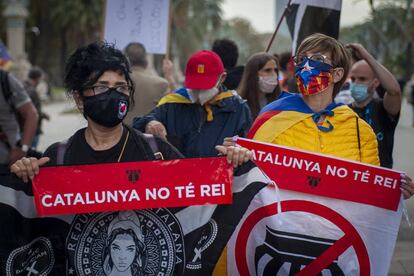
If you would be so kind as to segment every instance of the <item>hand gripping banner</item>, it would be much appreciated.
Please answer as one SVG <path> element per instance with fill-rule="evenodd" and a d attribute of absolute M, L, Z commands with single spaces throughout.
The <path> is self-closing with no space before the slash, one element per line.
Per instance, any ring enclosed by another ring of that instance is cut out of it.
<path fill-rule="evenodd" d="M 166 207 L 173 207 L 210 204 L 228 204 L 232 202 L 232 192 L 231 188 L 233 169 L 227 162 L 225 158 L 198 158 L 167 161 L 152 161 L 72 166 L 61 166 L 40 168 L 40 173 L 33 179 L 33 189 L 37 211 L 40 216 L 63 214 L 70 214 L 139 209 Z"/>
<path fill-rule="evenodd" d="M 157 188 L 156 193 L 151 196 L 157 196 L 157 200 L 151 199 L 154 204 L 170 204 L 169 198 L 163 199 L 165 191 L 160 189 L 166 185 L 171 193 L 179 193 L 174 187 L 184 186 L 193 188 L 177 188 L 183 192 L 179 205 L 191 204 L 188 200 L 200 198 L 202 184 L 208 184 L 211 188 L 204 187 L 204 197 L 196 203 L 201 204 L 207 201 L 212 204 L 195 205 L 184 207 L 152 208 L 123 210 L 69 215 L 53 215 L 45 217 L 39 217 L 36 212 L 32 186 L 9 174 L 0 174 L 0 275 L 75 275 L 80 276 L 126 274 L 131 275 L 182 275 L 189 276 L 212 275 L 216 265 L 228 240 L 256 194 L 268 185 L 268 179 L 251 161 L 235 169 L 232 179 L 232 191 L 225 186 L 224 191 L 219 184 L 226 183 L 227 176 L 234 170 L 226 163 L 225 158 L 212 158 L 202 160 L 194 159 L 168 162 L 138 163 L 117 167 L 125 164 L 108 164 L 104 167 L 86 166 L 73 167 L 69 174 L 60 168 L 50 169 L 49 173 L 66 173 L 57 178 L 46 179 L 51 188 L 48 193 L 68 184 L 64 181 L 71 181 L 75 174 L 93 173 L 91 180 L 83 179 L 82 190 L 71 188 L 70 193 L 80 192 L 79 197 L 67 195 L 60 200 L 46 198 L 45 204 L 56 203 L 58 207 L 69 202 L 83 212 L 92 205 L 91 191 L 97 190 L 100 184 L 116 180 L 112 185 L 102 186 L 102 190 L 110 188 L 119 190 L 129 188 L 132 183 L 143 203 L 145 198 L 138 186 Z M 223 190 L 228 198 L 231 191 L 232 204 L 215 204 L 211 202 L 224 200 Z M 127 193 L 123 190 L 118 195 L 118 201 L 129 198 Z M 125 208 L 118 203 L 113 206 L 104 207 Z M 153 167 L 153 170 L 147 170 L 146 165 Z M 84 191 L 89 192 L 89 205 L 88 199 Z M 191 186 L 188 181 L 193 181 Z"/>
<path fill-rule="evenodd" d="M 294 149 L 287 147 L 260 142 L 242 138 L 238 138 L 237 143 L 253 151 L 253 158 L 257 165 L 273 180 L 277 182 L 278 187 L 282 189 L 306 193 L 340 199 L 367 204 L 391 210 L 397 210 L 401 195 L 400 186 L 401 173 L 397 171 L 334 157 Z"/>
<path fill-rule="evenodd" d="M 237 143 L 253 151 L 255 162 L 276 184 L 261 190 L 253 199 L 227 245 L 227 263 L 228 275 L 386 275 L 388 272 L 398 232 L 402 210 L 399 172 L 359 163 L 270 144 L 239 138 Z"/>

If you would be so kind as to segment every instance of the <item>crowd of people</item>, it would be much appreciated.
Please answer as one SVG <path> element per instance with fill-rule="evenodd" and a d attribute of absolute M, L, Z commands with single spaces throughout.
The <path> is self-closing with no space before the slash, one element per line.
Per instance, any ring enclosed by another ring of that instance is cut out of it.
<path fill-rule="evenodd" d="M 211 50 L 201 50 L 192 54 L 186 63 L 184 85 L 177 89 L 172 62 L 168 60 L 164 61 L 165 78 L 152 75 L 147 70 L 148 63 L 144 46 L 139 43 L 130 43 L 123 52 L 106 43 L 94 43 L 78 48 L 69 58 L 66 65 L 64 82 L 67 92 L 87 121 L 87 127 L 79 130 L 66 140 L 52 144 L 40 158 L 28 155 L 29 148 L 36 147 L 40 133 L 41 119 L 48 119 L 47 115 L 43 113 L 34 89 L 41 75 L 40 71 L 34 69 L 30 72 L 25 87 L 10 74 L 1 71 L 2 82 L 0 97 L 0 160 L 3 172 L 9 170 L 27 183 L 38 173 L 41 166 L 126 162 L 163 159 L 165 160 L 226 155 L 229 162 L 236 167 L 251 159 L 251 152 L 244 148 L 236 146 L 229 137 L 238 136 L 375 165 L 392 168 L 394 136 L 401 108 L 401 90 L 394 76 L 382 65 L 360 44 L 344 45 L 333 38 L 322 34 L 313 34 L 302 41 L 294 56 L 255 53 L 248 60 L 245 66 L 237 66 L 238 50 L 235 43 L 226 39 L 216 40 Z M 404 199 L 410 198 L 414 193 L 414 184 L 409 176 L 402 175 L 401 188 Z M 5 96 L 6 89 L 12 93 L 10 97 Z M 7 89 L 2 83 L 7 79 Z M 380 96 L 380 86 L 385 92 Z"/>
<path fill-rule="evenodd" d="M 394 76 L 369 53 L 362 45 L 355 43 L 344 45 L 332 38 L 321 34 L 314 34 L 302 42 L 295 56 L 285 53 L 276 56 L 265 52 L 253 54 L 244 66 L 237 65 L 238 47 L 232 40 L 219 39 L 214 42 L 211 50 L 202 50 L 193 54 L 186 63 L 184 85 L 177 89 L 177 82 L 174 77 L 174 66 L 170 60 L 164 60 L 163 66 L 164 78 L 149 73 L 147 55 L 144 45 L 136 42 L 128 44 L 123 53 L 104 43 L 94 43 L 79 49 L 69 58 L 66 69 L 65 84 L 69 94 L 75 99 L 78 108 L 88 121 L 88 127 L 74 135 L 69 144 L 85 138 L 87 148 L 98 151 L 97 155 L 106 155 L 105 150 L 117 152 L 118 141 L 124 141 L 127 131 L 153 134 L 161 145 L 172 145 L 185 157 L 208 157 L 217 155 L 216 145 L 229 145 L 224 138 L 233 136 L 248 137 L 258 140 L 326 154 L 389 168 L 393 167 L 393 149 L 395 129 L 398 123 L 402 99 L 400 86 Z M 0 147 L 2 172 L 17 162 L 30 164 L 28 157 L 41 157 L 35 150 L 42 132 L 41 122 L 49 116 L 42 112 L 41 101 L 36 89 L 42 78 L 42 71 L 33 67 L 23 85 L 9 73 L 1 70 Z M 273 110 L 288 110 L 297 114 L 289 118 L 281 116 L 272 119 L 271 127 L 262 119 Z M 91 55 L 91 61 L 78 69 L 72 61 L 81 52 Z M 75 156 L 80 164 L 95 154 Z M 413 190 L 403 189 L 406 195 L 411 195 Z M 105 129 L 96 131 L 96 123 Z M 127 82 L 122 83 L 115 78 L 120 78 Z M 96 162 L 106 161 L 98 158 Z"/>
<path fill-rule="evenodd" d="M 164 79 L 147 71 L 148 62 L 145 46 L 138 42 L 130 43 L 122 53 L 105 43 L 94 43 L 79 49 L 69 58 L 66 69 L 65 84 L 69 95 L 74 98 L 78 108 L 88 121 L 88 127 L 76 133 L 70 140 L 68 147 L 86 147 L 82 154 L 76 154 L 74 163 L 93 162 L 110 162 L 128 134 L 144 133 L 153 134 L 162 148 L 172 145 L 183 157 L 209 157 L 218 155 L 216 146 L 223 144 L 234 147 L 224 138 L 234 136 L 249 137 L 254 139 L 377 165 L 392 169 L 394 136 L 401 108 L 401 90 L 395 77 L 368 52 L 362 45 L 355 43 L 344 45 L 332 38 L 321 34 L 315 34 L 303 40 L 294 57 L 287 53 L 273 55 L 264 52 L 253 54 L 244 66 L 237 66 L 238 47 L 232 40 L 219 39 L 214 42 L 211 50 L 202 50 L 194 53 L 186 62 L 184 86 L 177 89 L 177 82 L 174 77 L 174 66 L 170 60 L 163 60 Z M 35 151 L 41 132 L 41 121 L 50 117 L 42 111 L 41 102 L 35 89 L 42 77 L 42 70 L 33 67 L 23 85 L 7 72 L 1 71 L 2 83 L 0 133 L 1 166 L 4 172 L 13 164 L 28 164 L 40 157 Z M 271 127 L 262 119 L 275 110 L 290 110 L 289 117 L 280 116 L 272 119 Z M 72 61 L 81 53 L 90 54 L 91 60 L 82 67 Z M 406 197 L 412 195 L 414 191 L 409 184 L 403 191 Z M 134 150 L 127 147 L 126 156 L 130 155 Z M 45 154 L 54 161 L 49 148 Z M 163 153 L 164 158 L 173 158 L 167 153 Z M 139 157 L 126 157 L 126 160 L 134 160 Z M 410 183 L 409 177 L 405 176 L 404 181 Z M 31 177 L 33 172 L 25 172 Z"/>

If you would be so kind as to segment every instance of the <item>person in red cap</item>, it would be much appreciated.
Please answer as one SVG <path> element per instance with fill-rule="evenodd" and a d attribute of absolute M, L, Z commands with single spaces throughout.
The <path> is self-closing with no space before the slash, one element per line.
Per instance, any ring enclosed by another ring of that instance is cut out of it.
<path fill-rule="evenodd" d="M 223 143 L 224 138 L 238 135 L 244 137 L 251 126 L 252 120 L 250 111 L 246 101 L 239 97 L 235 91 L 229 91 L 222 85 L 226 77 L 226 73 L 222 61 L 216 53 L 206 50 L 201 50 L 193 54 L 188 60 L 185 71 L 185 86 L 162 98 L 155 109 L 145 116 L 134 120 L 134 128 L 144 132 L 157 135 L 166 139 L 175 146 L 187 157 L 200 157 L 217 156 L 215 146 Z"/>

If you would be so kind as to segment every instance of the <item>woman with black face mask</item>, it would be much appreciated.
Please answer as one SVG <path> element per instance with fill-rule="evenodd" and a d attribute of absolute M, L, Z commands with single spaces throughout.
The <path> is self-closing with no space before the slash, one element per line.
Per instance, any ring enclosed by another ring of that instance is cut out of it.
<path fill-rule="evenodd" d="M 49 166 L 62 164 L 71 165 L 141 161 L 159 159 L 175 159 L 184 157 L 176 149 L 167 142 L 159 138 L 143 134 L 122 123 L 132 103 L 134 84 L 129 74 L 130 70 L 128 62 L 125 56 L 111 45 L 104 43 L 93 43 L 77 49 L 69 58 L 66 65 L 64 82 L 69 94 L 75 101 L 76 105 L 87 121 L 87 127 L 79 130 L 66 141 L 53 144 L 46 150 L 43 157 L 39 159 L 33 158 L 23 158 L 11 166 L 12 172 L 26 182 L 39 172 L 39 166 L 47 165 Z M 221 152 L 228 155 L 228 159 L 235 164 L 240 164 L 250 152 L 244 149 L 229 148 L 219 147 Z M 234 150 L 238 154 L 233 154 Z"/>
<path fill-rule="evenodd" d="M 78 49 L 71 55 L 66 64 L 64 81 L 69 96 L 73 98 L 79 110 L 87 121 L 87 127 L 79 130 L 66 141 L 53 144 L 45 152 L 44 157 L 38 160 L 25 158 L 15 163 L 13 171 L 25 181 L 32 177 L 37 171 L 37 167 L 45 164 L 49 165 L 68 164 L 72 165 L 150 160 L 154 158 L 150 145 L 141 134 L 131 129 L 122 123 L 130 107 L 134 85 L 129 74 L 129 64 L 123 53 L 106 43 L 94 43 Z M 182 158 L 181 154 L 167 143 L 155 137 L 156 142 L 165 159 Z M 33 166 L 35 170 L 27 170 L 26 166 Z"/>
<path fill-rule="evenodd" d="M 45 152 L 44 157 L 39 159 L 33 158 L 24 158 L 12 164 L 11 171 L 26 182 L 32 179 L 39 171 L 39 166 L 48 165 L 77 165 L 103 163 L 130 162 L 160 159 L 173 159 L 182 158 L 181 154 L 167 142 L 157 137 L 145 135 L 122 123 L 130 107 L 134 85 L 129 75 L 129 66 L 125 56 L 111 45 L 94 43 L 77 49 L 69 59 L 66 66 L 65 85 L 80 111 L 87 120 L 87 127 L 79 130 L 66 141 L 53 144 Z M 143 235 L 153 230 L 144 231 L 137 216 L 113 216 L 110 212 L 106 214 L 93 214 L 88 223 L 95 223 L 94 219 L 98 216 L 108 218 L 112 216 L 116 223 L 110 220 L 103 219 L 98 222 L 103 228 L 113 229 L 107 233 L 117 232 L 111 240 L 105 236 L 107 231 L 99 232 L 94 242 L 94 253 L 82 258 L 82 264 L 78 264 L 76 254 L 72 252 L 69 245 L 65 246 L 65 237 L 56 237 L 57 241 L 54 248 L 60 252 L 66 252 L 65 256 L 68 270 L 75 268 L 75 274 L 79 274 L 78 270 L 90 268 L 84 264 L 95 264 L 96 271 L 110 275 L 144 275 L 144 261 L 149 263 L 148 252 L 166 251 L 160 245 L 146 247 Z M 227 160 L 235 166 L 247 161 L 252 155 L 245 148 L 227 147 L 220 146 L 218 150 L 227 155 Z M 85 239 L 77 237 L 75 248 L 87 248 L 88 238 L 84 235 Z M 153 261 L 152 266 L 159 268 L 164 261 L 160 254 L 159 263 Z M 99 245 L 100 241 L 110 241 L 110 243 Z M 100 249 L 108 251 L 99 255 Z M 82 231 L 89 225 L 85 222 Z M 151 235 L 147 243 L 152 244 Z M 199 219 L 197 215 L 193 215 L 195 220 Z M 53 274 L 63 275 L 65 272 Z M 139 211 L 131 210 L 133 214 Z M 76 222 L 72 227 L 78 227 Z M 149 210 L 143 210 L 141 214 Z M 146 229 L 152 229 L 149 225 Z"/>

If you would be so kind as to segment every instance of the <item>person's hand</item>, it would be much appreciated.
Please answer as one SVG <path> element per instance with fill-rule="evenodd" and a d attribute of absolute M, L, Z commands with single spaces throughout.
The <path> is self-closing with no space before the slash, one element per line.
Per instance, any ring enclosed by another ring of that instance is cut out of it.
<path fill-rule="evenodd" d="M 412 180 L 408 175 L 404 174 L 402 174 L 401 177 L 401 189 L 404 199 L 407 199 L 414 195 L 414 184 Z"/>
<path fill-rule="evenodd" d="M 348 43 L 350 44 L 346 44 L 345 47 L 350 48 L 354 53 L 356 58 L 362 59 L 366 59 L 370 56 L 369 52 L 365 49 L 363 45 L 359 43 Z"/>
<path fill-rule="evenodd" d="M 43 165 L 49 161 L 50 159 L 47 157 L 43 157 L 39 159 L 33 158 L 34 157 L 29 158 L 23 157 L 23 158 L 17 161 L 13 164 L 11 166 L 11 172 L 15 174 L 26 183 L 27 183 L 29 179 L 32 180 L 39 172 L 39 167 Z"/>
<path fill-rule="evenodd" d="M 10 165 L 15 163 L 18 160 L 26 156 L 26 152 L 25 152 L 19 147 L 15 146 L 10 150 L 9 157 L 9 163 Z"/>
<path fill-rule="evenodd" d="M 145 128 L 145 133 L 146 133 L 159 136 L 161 138 L 166 140 L 167 133 L 166 129 L 162 123 L 158 121 L 154 120 L 153 120 L 148 123 L 147 124 Z"/>
<path fill-rule="evenodd" d="M 173 79 L 174 69 L 174 67 L 172 61 L 168 59 L 164 59 L 162 68 L 164 76 L 167 79 Z"/>
<path fill-rule="evenodd" d="M 228 137 L 224 138 L 223 146 L 227 147 L 231 146 L 235 146 L 236 144 L 234 140 L 233 141 L 233 137 Z"/>
<path fill-rule="evenodd" d="M 245 148 L 244 147 L 232 146 L 217 145 L 215 148 L 219 151 L 220 154 L 225 155 L 226 155 L 227 161 L 228 163 L 233 165 L 234 168 L 250 160 L 252 156 L 252 152 Z"/>

